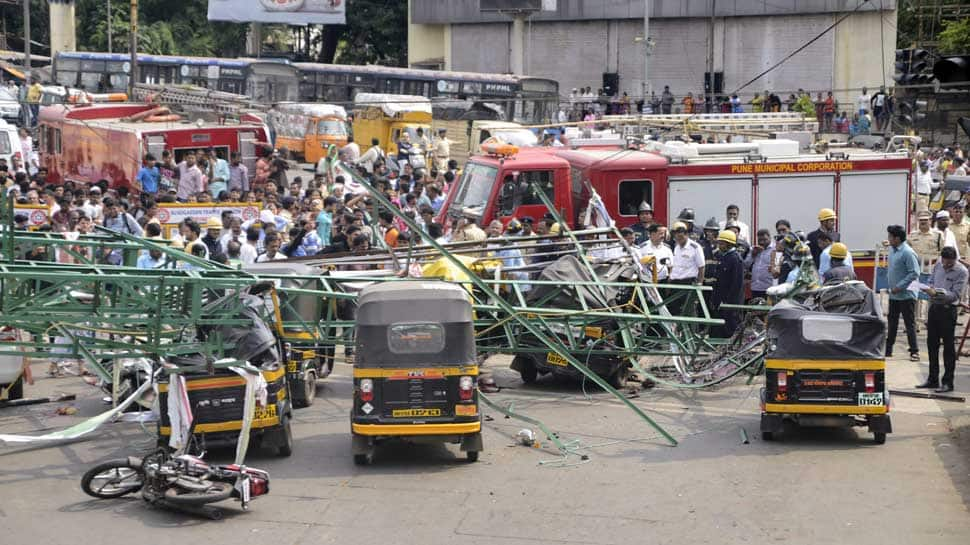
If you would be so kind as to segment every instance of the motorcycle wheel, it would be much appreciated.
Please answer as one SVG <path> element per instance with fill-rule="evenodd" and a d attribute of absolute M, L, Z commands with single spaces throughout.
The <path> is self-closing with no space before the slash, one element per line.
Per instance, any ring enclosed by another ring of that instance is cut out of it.
<path fill-rule="evenodd" d="M 222 482 L 208 481 L 209 487 L 204 491 L 190 490 L 182 487 L 176 484 L 165 490 L 164 495 L 164 500 L 170 503 L 180 505 L 198 505 L 218 502 L 226 499 L 230 497 L 233 491 L 233 487 L 232 483 Z"/>
<path fill-rule="evenodd" d="M 88 470 L 83 476 L 81 482 L 81 489 L 90 496 L 103 499 L 117 498 L 140 490 L 144 483 L 144 473 L 141 468 L 130 465 L 127 459 L 117 459 L 100 464 Z"/>

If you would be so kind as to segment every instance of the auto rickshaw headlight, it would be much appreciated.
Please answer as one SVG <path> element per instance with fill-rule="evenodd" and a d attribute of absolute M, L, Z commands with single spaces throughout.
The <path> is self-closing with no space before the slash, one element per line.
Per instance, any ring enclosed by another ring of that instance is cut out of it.
<path fill-rule="evenodd" d="M 474 385 L 474 381 L 473 377 L 469 376 L 461 376 L 459 380 L 459 389 L 460 399 L 464 400 L 468 400 L 472 398 L 472 396 Z"/>
<path fill-rule="evenodd" d="M 359 384 L 360 394 L 361 400 L 366 402 L 373 400 L 373 383 L 372 379 L 362 379 Z"/>

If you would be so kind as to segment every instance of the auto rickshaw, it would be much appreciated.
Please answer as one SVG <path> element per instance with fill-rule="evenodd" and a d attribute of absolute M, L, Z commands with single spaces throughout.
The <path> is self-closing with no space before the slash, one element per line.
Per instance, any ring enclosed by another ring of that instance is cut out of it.
<path fill-rule="evenodd" d="M 436 442 L 459 443 L 469 462 L 475 462 L 482 447 L 478 391 L 476 385 L 479 372 L 476 355 L 472 308 L 468 294 L 459 286 L 439 281 L 393 281 L 365 287 L 359 295 L 356 328 L 356 357 L 353 374 L 354 389 L 351 421 L 354 462 L 360 466 L 372 463 L 376 444 L 389 439 L 403 439 L 414 442 Z"/>
<path fill-rule="evenodd" d="M 274 291 L 277 300 L 275 304 L 279 311 L 273 318 L 273 326 L 282 342 L 287 378 L 293 398 L 293 405 L 299 409 L 313 404 L 316 394 L 317 383 L 331 374 L 334 366 L 335 345 L 325 339 L 334 335 L 333 328 L 327 325 L 326 314 L 327 306 L 335 304 L 315 295 L 299 293 L 299 290 L 320 290 L 319 272 L 309 265 L 297 262 L 277 261 L 245 266 L 246 271 L 269 277 L 273 275 L 286 275 L 281 281 L 282 291 Z"/>
<path fill-rule="evenodd" d="M 783 429 L 783 421 L 788 419 L 807 426 L 867 426 L 878 444 L 883 444 L 892 429 L 889 413 L 890 400 L 885 378 L 884 348 L 887 328 L 875 295 L 863 282 L 854 281 L 805 291 L 795 297 L 779 301 L 767 314 L 767 352 L 765 362 L 765 386 L 761 392 L 761 431 L 763 439 L 770 440 Z"/>
<path fill-rule="evenodd" d="M 263 319 L 260 311 L 263 307 L 263 295 L 268 290 L 272 293 L 272 284 L 267 282 L 255 286 L 247 292 L 228 294 L 222 298 L 240 299 L 243 304 L 237 318 L 246 321 L 245 325 L 203 326 L 200 333 L 204 335 L 218 334 L 227 345 L 234 346 L 228 356 L 258 368 L 267 384 L 267 404 L 255 408 L 250 434 L 252 443 L 275 448 L 279 456 L 290 456 L 294 447 L 291 429 L 292 407 L 285 369 L 279 357 L 281 343 Z M 212 447 L 235 445 L 243 425 L 246 383 L 245 379 L 230 369 L 215 366 L 202 354 L 166 357 L 166 362 L 177 366 L 186 380 L 186 389 L 193 416 L 192 439 L 201 451 Z M 169 374 L 163 373 L 158 386 L 159 393 L 160 419 L 158 425 L 158 446 L 166 446 L 172 431 L 168 412 Z M 219 308 L 221 301 L 215 301 L 212 308 Z"/>

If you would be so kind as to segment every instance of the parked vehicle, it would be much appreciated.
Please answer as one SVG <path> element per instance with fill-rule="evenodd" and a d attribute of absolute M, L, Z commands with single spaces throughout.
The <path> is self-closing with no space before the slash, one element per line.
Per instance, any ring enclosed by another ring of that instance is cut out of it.
<path fill-rule="evenodd" d="M 421 128 L 430 139 L 431 132 L 432 112 L 430 100 L 418 96 L 394 95 L 371 93 L 358 93 L 355 98 L 353 129 L 355 141 L 364 149 L 369 148 L 372 139 L 377 137 L 382 148 L 389 157 L 397 154 L 397 143 L 401 138 L 402 133 L 407 133 L 412 143 L 417 143 L 417 129 Z"/>
<path fill-rule="evenodd" d="M 876 443 L 883 444 L 891 430 L 889 389 L 885 379 L 884 347 L 886 336 L 886 323 L 874 293 L 862 283 L 856 281 L 809 291 L 777 303 L 767 315 L 767 352 L 765 362 L 765 385 L 761 392 L 761 430 L 763 439 L 771 440 L 781 431 L 785 420 L 813 426 L 866 426 L 874 435 Z"/>
<path fill-rule="evenodd" d="M 275 134 L 275 147 L 279 148 L 286 147 L 292 155 L 306 162 L 315 163 L 325 156 L 330 145 L 341 147 L 347 144 L 349 132 L 346 112 L 343 107 L 329 104 L 307 103 L 278 103 L 268 112 L 267 119 L 271 128 Z"/>
<path fill-rule="evenodd" d="M 640 203 L 652 205 L 655 221 L 670 225 L 683 208 L 694 208 L 695 218 L 723 217 L 728 204 L 740 206 L 740 219 L 751 227 L 751 238 L 760 227 L 774 231 L 775 220 L 787 218 L 795 229 L 810 231 L 817 227 L 817 211 L 822 208 L 836 209 L 842 240 L 852 250 L 856 274 L 871 285 L 874 271 L 875 247 L 884 239 L 886 224 L 907 225 L 910 197 L 911 159 L 904 153 L 848 152 L 837 155 L 801 154 L 795 141 L 767 140 L 744 144 L 660 145 L 654 152 L 529 148 L 472 156 L 440 212 L 438 221 L 448 227 L 448 218 L 467 214 L 484 226 L 496 218 L 504 222 L 527 215 L 537 219 L 548 212 L 531 185 L 535 181 L 573 228 L 590 200 L 590 187 L 596 191 L 618 228 L 635 224 Z"/>
<path fill-rule="evenodd" d="M 42 166 L 48 168 L 48 181 L 57 185 L 69 180 L 90 183 L 106 178 L 112 187 L 126 187 L 138 193 L 141 189 L 135 179 L 144 155 L 149 152 L 159 158 L 164 150 L 170 151 L 178 163 L 186 153 L 211 147 L 228 159 L 231 152 L 239 152 L 251 175 L 255 175 L 256 143 L 268 141 L 268 134 L 262 125 L 254 124 L 208 123 L 177 119 L 169 114 L 158 121 L 152 121 L 152 116 L 136 121 L 130 119 L 144 116 L 157 107 L 145 104 L 96 104 L 88 106 L 51 106 L 41 108 L 39 134 L 39 149 Z"/>
<path fill-rule="evenodd" d="M 23 373 L 23 357 L 14 355 L 0 355 L 0 399 L 12 400 L 21 399 L 23 395 L 24 380 Z M 0 344 L 10 342 L 18 341 L 18 330 L 5 326 L 0 329 Z M 5 391 L 6 397 L 3 396 Z"/>
<path fill-rule="evenodd" d="M 475 462 L 482 448 L 480 411 L 476 383 L 479 371 L 476 353 L 472 308 L 468 294 L 460 286 L 438 281 L 402 281 L 376 284 L 363 289 L 358 299 L 356 334 L 356 358 L 353 372 L 354 392 L 351 416 L 352 446 L 355 464 L 364 465 L 372 462 L 377 444 L 392 439 L 415 441 L 459 443 L 469 462 Z"/>
<path fill-rule="evenodd" d="M 266 471 L 235 464 L 222 466 L 208 464 L 199 457 L 184 454 L 172 457 L 163 448 L 146 457 L 131 457 L 107 461 L 91 468 L 82 476 L 81 487 L 86 494 L 99 499 L 113 499 L 140 491 L 144 500 L 150 504 L 209 517 L 214 520 L 222 519 L 222 510 L 207 505 L 231 498 L 240 501 L 243 510 L 247 509 L 251 499 L 268 493 L 270 478 Z"/>
<path fill-rule="evenodd" d="M 294 406 L 300 408 L 311 406 L 315 399 L 318 382 L 333 372 L 335 347 L 320 338 L 335 335 L 334 328 L 328 325 L 326 313 L 328 306 L 327 302 L 313 295 L 277 291 L 279 314 L 273 324 L 277 335 L 283 341 L 283 351 L 289 388 Z M 277 261 L 266 263 L 258 263 L 246 266 L 245 271 L 260 275 L 265 278 L 277 274 L 287 276 L 281 280 L 284 288 L 311 290 L 320 288 L 319 272 L 308 265 L 299 262 Z"/>
<path fill-rule="evenodd" d="M 6 87 L 0 87 L 0 118 L 8 122 L 15 124 L 21 122 L 21 105 L 19 101 L 19 97 L 10 89 Z"/>
<path fill-rule="evenodd" d="M 13 160 L 15 157 L 25 161 L 28 159 L 23 157 L 21 142 L 16 126 L 4 120 L 0 120 L 0 158 L 5 159 L 8 165 L 12 165 Z"/>

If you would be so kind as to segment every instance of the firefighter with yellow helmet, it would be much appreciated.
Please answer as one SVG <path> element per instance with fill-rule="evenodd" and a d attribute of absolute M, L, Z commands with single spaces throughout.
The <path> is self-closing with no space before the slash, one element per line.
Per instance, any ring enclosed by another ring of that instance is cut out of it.
<path fill-rule="evenodd" d="M 723 304 L 742 304 L 744 294 L 744 267 L 741 258 L 736 249 L 737 245 L 737 235 L 730 229 L 720 231 L 717 240 L 719 258 L 716 273 L 716 280 L 712 297 L 712 309 L 718 317 L 724 320 L 724 324 L 719 330 L 715 330 L 715 335 L 726 338 L 733 336 L 739 326 L 740 320 L 738 311 L 734 309 L 721 308 Z"/>
<path fill-rule="evenodd" d="M 832 243 L 840 242 L 840 236 L 836 229 L 837 216 L 835 210 L 828 208 L 822 208 L 818 214 L 819 228 L 808 234 L 807 239 L 808 244 L 815 267 L 818 268 L 820 264 L 820 256 L 823 249 L 819 244 L 818 239 L 820 235 L 824 233 L 828 235 Z"/>

